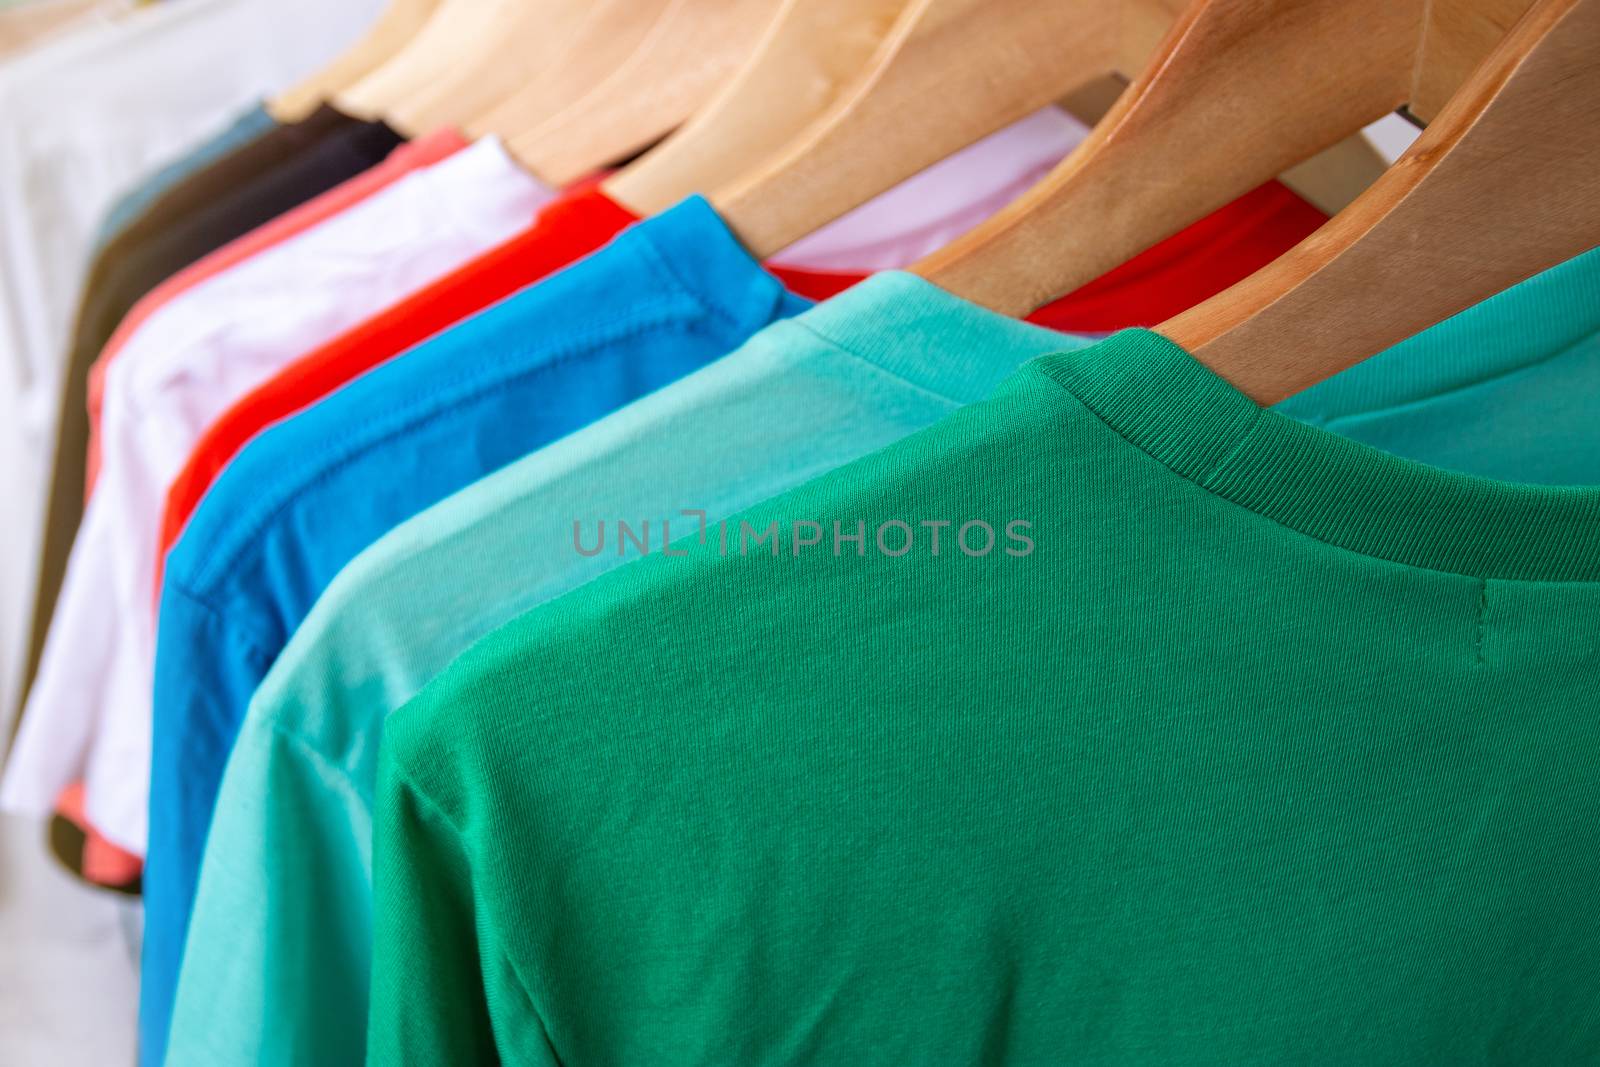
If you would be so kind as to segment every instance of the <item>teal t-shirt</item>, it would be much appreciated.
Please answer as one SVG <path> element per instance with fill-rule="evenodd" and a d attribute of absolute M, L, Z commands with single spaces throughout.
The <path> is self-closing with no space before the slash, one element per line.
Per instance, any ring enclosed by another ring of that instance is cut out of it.
<path fill-rule="evenodd" d="M 391 533 L 352 563 L 319 601 L 258 693 L 230 762 L 207 855 L 180 987 L 170 1063 L 211 1062 L 248 1055 L 262 1062 L 339 1062 L 360 1054 L 361 1036 L 343 1023 L 364 1014 L 370 944 L 370 800 L 382 720 L 474 641 L 507 620 L 638 554 L 637 540 L 619 553 L 619 521 L 659 548 L 665 529 L 694 530 L 701 510 L 714 521 L 885 446 L 983 396 L 1023 361 L 1063 347 L 1068 338 L 986 313 L 907 275 L 887 274 L 759 336 L 742 350 L 463 491 Z M 1561 277 L 1600 275 L 1600 256 L 1533 281 L 1434 330 L 1443 344 L 1472 332 L 1507 375 L 1546 356 L 1513 343 L 1524 335 L 1486 317 L 1499 306 L 1572 324 L 1571 304 L 1550 286 Z M 1385 405 L 1415 340 L 1340 377 L 1364 375 L 1372 385 L 1304 403 L 1308 417 L 1342 418 Z M 1541 455 L 1519 438 L 1506 444 L 1501 462 L 1531 461 Z M 316 944 L 324 964 L 312 972 L 303 966 L 305 944 Z M 1410 448 L 1425 452 L 1438 445 L 1431 432 L 1411 435 Z"/>
<path fill-rule="evenodd" d="M 375 805 L 375 943 L 368 1062 L 553 1064 L 1576 1063 L 1599 1057 L 1600 688 L 1600 490 L 1498 482 L 1405 460 L 1259 407 L 1159 335 L 1131 330 L 1092 348 L 1031 362 L 989 400 L 729 521 L 736 533 L 630 563 L 513 622 L 476 646 L 387 722 Z"/>
<path fill-rule="evenodd" d="M 1465 313 L 1278 405 L 1278 412 L 1405 457 L 1462 472 L 1515 481 L 1557 485 L 1600 482 L 1600 456 L 1596 450 L 1596 397 L 1600 397 L 1600 249 L 1592 250 L 1501 293 Z"/>

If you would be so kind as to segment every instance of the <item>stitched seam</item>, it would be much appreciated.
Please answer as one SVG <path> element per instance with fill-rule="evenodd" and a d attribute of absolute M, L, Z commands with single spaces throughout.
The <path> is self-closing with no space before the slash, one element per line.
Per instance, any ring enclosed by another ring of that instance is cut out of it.
<path fill-rule="evenodd" d="M 638 240 L 645 259 L 650 267 L 679 294 L 690 300 L 704 313 L 720 321 L 726 326 L 737 329 L 740 321 L 712 296 L 698 291 L 687 283 L 670 259 L 658 247 L 647 232 L 643 233 L 635 231 L 633 236 Z"/>
<path fill-rule="evenodd" d="M 662 282 L 677 294 L 689 300 L 703 313 L 722 320 L 729 325 L 735 325 L 734 321 L 720 305 L 708 300 L 706 295 L 691 287 L 650 237 L 649 232 L 642 232 L 637 228 L 624 234 L 637 243 L 642 254 L 641 259 Z"/>
<path fill-rule="evenodd" d="M 360 796 L 367 805 L 370 813 L 374 807 L 373 791 L 363 787 L 345 765 L 336 761 L 320 750 L 311 739 L 280 722 L 273 720 L 266 724 L 271 733 L 301 757 L 327 774 L 336 777 L 355 794 Z"/>
<path fill-rule="evenodd" d="M 954 397 L 910 379 L 876 360 L 861 354 L 837 342 L 801 319 L 784 320 L 788 324 L 803 330 L 832 350 L 885 376 L 892 379 L 921 394 L 952 405 L 963 406 L 973 402 L 960 398 Z"/>
<path fill-rule="evenodd" d="M 1251 441 L 1261 425 L 1261 418 L 1266 412 L 1259 410 L 1252 415 L 1249 426 L 1240 434 L 1238 439 L 1225 455 L 1216 461 L 1203 477 L 1196 479 L 1197 483 L 1210 492 L 1216 492 L 1214 487 L 1216 480 L 1232 466 L 1234 460 Z"/>
<path fill-rule="evenodd" d="M 1479 579 L 1479 595 L 1475 628 L 1474 651 L 1475 664 L 1481 666 L 1485 663 L 1484 648 L 1486 632 L 1487 595 L 1488 579 Z"/>
<path fill-rule="evenodd" d="M 265 650 L 269 642 L 260 639 L 252 626 L 239 624 L 235 618 L 215 605 L 180 581 L 168 580 L 163 587 L 213 618 L 229 640 L 240 642 L 259 661 L 256 665 L 264 671 L 272 665 L 273 657 Z"/>
<path fill-rule="evenodd" d="M 539 376 L 571 363 L 603 345 L 616 343 L 629 337 L 657 331 L 686 318 L 676 308 L 664 308 L 650 318 L 634 318 L 593 329 L 581 335 L 569 337 L 567 346 L 550 350 L 547 360 L 512 374 L 492 378 L 480 377 L 459 381 L 453 391 L 432 393 L 416 402 L 401 407 L 385 429 L 382 425 L 369 435 L 355 434 L 328 442 L 346 453 L 338 460 L 319 469 L 315 477 L 287 487 L 284 497 L 258 520 L 233 526 L 241 531 L 227 551 L 196 568 L 194 583 L 205 586 L 220 569 L 233 569 L 245 547 L 254 541 L 305 492 L 328 482 L 377 447 L 405 433 L 431 425 L 452 412 L 454 408 L 518 381 Z"/>
<path fill-rule="evenodd" d="M 553 1060 L 559 1061 L 548 1025 L 533 999 L 526 980 L 513 960 L 504 952 L 497 949 L 495 954 L 515 980 L 524 1002 L 536 1023 Z M 429 810 L 435 818 L 441 820 L 462 846 L 462 852 L 466 852 L 464 845 L 465 837 L 457 823 L 432 796 L 422 789 L 409 772 L 402 770 L 408 792 L 423 807 Z M 473 894 L 474 912 L 478 910 L 475 888 Z M 480 941 L 477 947 L 481 958 L 484 948 Z M 490 1018 L 491 1034 L 494 1030 L 494 1020 Z M 475 918 L 474 927 L 476 932 L 477 923 Z"/>

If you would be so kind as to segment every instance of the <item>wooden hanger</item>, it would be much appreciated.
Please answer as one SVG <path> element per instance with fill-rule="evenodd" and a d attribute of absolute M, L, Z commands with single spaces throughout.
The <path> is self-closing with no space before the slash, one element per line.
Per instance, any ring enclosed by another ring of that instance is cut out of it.
<path fill-rule="evenodd" d="M 1160 327 L 1162 332 L 1263 405 L 1278 402 L 1543 270 L 1600 245 L 1600 61 L 1600 0 L 1538 0 L 1394 167 L 1347 210 L 1285 256 L 1236 287 Z M 1424 72 L 1419 87 L 1438 75 Z"/>
<path fill-rule="evenodd" d="M 278 122 L 289 123 L 304 119 L 317 107 L 377 69 L 400 52 L 425 26 L 438 7 L 440 0 L 392 0 L 381 17 L 358 43 L 326 67 L 269 102 L 268 110 Z"/>
<path fill-rule="evenodd" d="M 1390 162 L 1362 131 L 1351 135 L 1309 160 L 1281 174 L 1278 181 L 1330 217 L 1347 207 L 1388 168 Z M 1128 79 L 1117 73 L 1111 72 L 1056 102 L 1060 109 L 1076 118 L 1090 131 L 1102 122 L 1128 87 Z"/>
<path fill-rule="evenodd" d="M 558 59 L 569 40 L 581 25 L 588 6 L 583 0 L 443 0 L 421 31 L 393 58 L 336 97 L 335 102 L 346 112 L 363 117 L 389 119 L 401 132 L 413 136 L 431 131 L 409 124 L 402 113 L 408 103 L 437 98 L 437 94 L 469 85 L 475 79 L 491 79 L 497 84 L 514 84 Z"/>
<path fill-rule="evenodd" d="M 636 53 L 674 6 L 674 0 L 593 0 L 583 25 L 556 62 L 527 79 L 512 92 L 476 98 L 472 116 L 460 125 L 471 138 L 497 135 L 508 141 L 536 128 L 583 99 Z"/>
<path fill-rule="evenodd" d="M 867 65 L 911 0 L 787 0 L 743 69 L 701 110 L 666 142 L 604 183 L 609 196 L 645 217 L 662 211 L 692 194 L 715 188 L 761 164 L 825 112 Z"/>
<path fill-rule="evenodd" d="M 1198 0 L 1185 11 L 1134 83 L 1075 153 L 1034 189 L 984 224 L 912 268 L 950 293 L 1018 317 L 1078 288 L 1404 104 L 1410 96 L 1425 0 Z"/>
<path fill-rule="evenodd" d="M 599 85 L 635 52 L 671 6 L 672 0 L 591 0 L 578 4 L 583 18 L 564 40 L 560 49 L 533 64 L 521 59 L 475 71 L 465 71 L 393 111 L 397 122 L 422 130 L 454 125 L 472 137 L 514 134 L 561 112 Z"/>
<path fill-rule="evenodd" d="M 687 119 L 745 62 L 780 9 L 780 0 L 675 0 L 632 57 L 577 103 L 534 128 L 506 136 L 511 154 L 546 183 L 562 187 L 652 145 Z"/>
<path fill-rule="evenodd" d="M 1151 27 L 1164 28 L 1179 6 L 1179 0 L 915 0 L 892 30 L 870 68 L 845 97 L 778 156 L 752 174 L 712 194 L 713 203 L 756 256 L 768 257 L 927 167 L 1115 69 L 1126 39 L 1147 36 Z"/>
<path fill-rule="evenodd" d="M 1479 66 L 1508 35 L 1511 29 L 1532 7 L 1531 0 L 1430 0 L 1409 110 L 1414 115 L 1425 119 L 1437 116 L 1455 93 L 1463 87 Z"/>

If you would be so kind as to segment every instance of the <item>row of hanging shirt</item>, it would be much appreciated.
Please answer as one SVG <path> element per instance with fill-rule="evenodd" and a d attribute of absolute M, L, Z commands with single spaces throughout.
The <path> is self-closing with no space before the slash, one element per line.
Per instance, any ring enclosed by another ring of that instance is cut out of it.
<path fill-rule="evenodd" d="M 601 4 L 419 1 L 394 4 L 363 43 L 268 107 L 249 108 L 142 183 L 106 224 L 57 365 L 26 381 L 64 383 L 36 609 L 40 656 L 0 794 L 9 809 L 57 812 L 61 857 L 90 882 L 144 894 L 142 1062 L 1050 1062 L 1066 1050 L 1101 1061 L 1282 1059 L 1581 1061 L 1593 1040 L 1592 810 L 1600 492 L 1592 488 L 1600 289 L 1593 186 L 1595 0 L 1422 5 L 898 2 Z M 242 0 L 173 0 L 45 46 L 2 90 L 108 50 L 189 71 L 189 54 L 261 10 Z M 1271 177 L 1403 102 L 1440 117 L 1402 164 L 1332 219 Z M 1136 77 L 1094 133 L 1049 103 L 1108 69 Z M 1478 68 L 1439 73 L 1425 42 L 1475 33 Z"/>

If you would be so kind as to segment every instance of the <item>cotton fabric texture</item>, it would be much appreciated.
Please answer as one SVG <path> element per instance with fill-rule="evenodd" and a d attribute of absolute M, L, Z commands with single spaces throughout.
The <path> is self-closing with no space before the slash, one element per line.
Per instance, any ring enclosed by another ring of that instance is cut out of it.
<path fill-rule="evenodd" d="M 217 249 L 378 165 L 405 141 L 383 122 L 351 122 L 270 170 L 210 202 L 191 205 L 159 231 L 124 252 L 90 295 L 98 305 L 90 313 L 94 335 L 101 346 L 139 299 L 167 279 Z"/>
<path fill-rule="evenodd" d="M 446 128 L 417 141 L 404 143 L 375 165 L 235 239 L 174 274 L 140 299 L 123 318 L 93 364 L 89 385 L 87 408 L 93 425 L 97 430 L 106 371 L 120 351 L 156 311 L 202 282 L 234 268 L 257 255 L 351 209 L 410 174 L 429 167 L 470 146 L 460 132 Z M 99 460 L 92 448 L 90 459 L 91 472 Z"/>
<path fill-rule="evenodd" d="M 168 1064 L 209 1063 L 254 1055 L 259 1062 L 330 1063 L 359 1059 L 364 1046 L 340 1021 L 365 1015 L 371 947 L 371 807 L 383 721 L 476 640 L 513 617 L 623 563 L 617 521 L 650 531 L 659 552 L 667 529 L 694 534 L 700 519 L 682 512 L 688 504 L 714 522 L 886 445 L 983 396 L 1017 363 L 1070 345 L 1071 338 L 989 315 L 908 275 L 884 274 L 791 321 L 769 327 L 737 352 L 472 485 L 395 529 L 349 564 L 323 594 L 257 691 L 223 777 L 184 959 Z M 1454 409 L 1463 391 L 1448 352 L 1473 351 L 1485 411 L 1513 401 L 1544 409 L 1564 402 L 1600 345 L 1600 302 L 1580 298 L 1600 289 L 1599 251 L 1543 274 L 1279 406 L 1302 420 L 1368 433 L 1377 425 L 1396 454 L 1522 474 L 1522 480 L 1576 483 L 1592 470 L 1600 444 L 1597 420 L 1573 421 L 1561 436 L 1566 465 L 1552 464 L 1543 442 L 1513 424 L 1485 425 L 1467 458 L 1448 454 L 1460 427 L 1434 413 Z M 300 956 L 312 944 L 329 965 L 309 976 Z M 580 553 L 572 524 L 585 523 Z"/>
<path fill-rule="evenodd" d="M 322 105 L 302 120 L 284 124 L 272 122 L 264 131 L 180 180 L 161 193 L 101 249 L 93 259 L 86 285 L 86 297 L 103 284 L 109 274 L 119 269 L 122 261 L 148 241 L 159 240 L 169 227 L 182 224 L 189 216 L 212 206 L 315 149 L 324 139 L 362 127 L 361 121 L 330 105 Z"/>
<path fill-rule="evenodd" d="M 370 805 L 382 719 L 474 641 L 517 614 L 623 561 L 614 550 L 587 557 L 574 550 L 572 523 L 627 520 L 661 534 L 663 521 L 692 529 L 678 507 L 702 507 L 719 517 L 851 461 L 982 397 L 1023 361 L 1076 343 L 1074 338 L 983 312 L 906 275 L 884 274 L 793 320 L 772 325 L 734 353 L 463 490 L 389 533 L 338 573 L 257 691 L 223 779 L 183 966 L 167 1064 L 198 1064 L 246 1058 L 262 1064 L 360 1063 L 364 1053 L 366 996 L 371 954 Z M 314 943 L 324 965 L 308 974 L 300 955 Z M 915 352 L 883 343 L 895 336 L 921 338 Z"/>
<path fill-rule="evenodd" d="M 1596 249 L 1505 291 L 1441 327 L 1423 333 L 1399 346 L 1406 358 L 1391 361 L 1369 360 L 1279 406 L 1282 413 L 1380 449 L 1451 470 L 1517 482 L 1562 486 L 1595 484 L 1597 477 L 1595 398 L 1600 396 L 1600 249 Z"/>
<path fill-rule="evenodd" d="M 778 543 L 722 554 L 716 537 L 621 567 L 483 641 L 386 723 L 375 830 L 376 934 L 368 1063 L 859 1063 L 1049 1063 L 1071 1055 L 1098 1063 L 1221 1062 L 1373 1063 L 1582 1062 L 1600 1051 L 1583 1020 L 1600 996 L 1600 919 L 1591 904 L 1600 854 L 1592 754 L 1599 740 L 1600 488 L 1539 487 L 1466 476 L 1389 455 L 1259 407 L 1158 334 L 1132 330 L 1091 348 L 1033 362 L 986 402 L 738 518 Z"/>
<path fill-rule="evenodd" d="M 506 397 L 518 395 L 508 386 L 500 398 L 476 396 L 451 422 L 440 418 L 428 432 L 459 423 L 461 433 L 485 439 L 463 454 L 469 468 L 459 472 L 466 480 L 449 484 L 452 474 L 441 447 L 423 461 L 413 453 L 429 435 L 408 442 L 399 434 L 386 446 L 403 448 L 398 468 L 406 472 L 402 504 L 394 504 L 382 489 L 374 493 L 373 486 L 387 486 L 396 479 L 392 469 L 364 481 L 347 496 L 373 511 L 372 516 L 356 517 L 340 504 L 340 532 L 315 543 L 303 533 L 317 524 L 310 519 L 290 520 L 287 505 L 273 521 L 302 523 L 292 550 L 307 557 L 289 570 L 310 573 L 295 580 L 291 604 L 271 609 L 271 625 L 253 640 L 224 639 L 230 648 L 213 657 L 209 651 L 215 638 L 201 605 L 218 605 L 238 595 L 237 605 L 219 610 L 245 618 L 261 609 L 249 605 L 280 601 L 285 592 L 269 579 L 253 590 L 195 592 L 192 579 L 179 581 L 179 590 L 162 592 L 161 647 L 157 668 L 156 747 L 151 792 L 152 822 L 164 820 L 171 832 L 166 844 L 169 856 L 182 858 L 175 865 L 179 890 L 168 899 L 162 878 L 151 872 L 145 881 L 149 915 L 153 916 L 168 907 L 166 899 L 182 901 L 176 908 L 186 919 L 202 848 L 224 760 L 252 692 L 307 608 L 306 593 L 314 597 L 349 558 L 394 525 L 457 488 L 553 438 L 540 437 L 553 424 L 521 413 L 521 424 L 503 440 Z M 660 237 L 647 242 L 643 255 L 652 265 L 663 259 L 673 265 L 665 274 L 629 272 L 620 291 L 644 307 L 655 308 L 664 276 L 695 278 L 692 301 L 713 315 L 723 306 L 741 307 L 753 282 L 738 276 L 750 270 L 750 261 L 702 201 L 692 199 L 676 212 L 651 221 Z M 599 338 L 611 340 L 611 334 L 590 324 L 581 325 L 572 341 L 584 355 L 560 361 L 556 378 L 578 373 L 591 353 L 602 360 L 623 359 L 618 368 L 573 382 L 567 408 L 554 423 L 569 433 L 611 409 L 589 407 L 589 398 L 598 396 L 614 408 L 737 346 L 748 334 L 740 334 L 727 344 L 727 333 L 713 333 L 718 343 L 703 347 L 703 338 L 687 348 L 687 363 L 675 356 L 660 365 L 646 357 L 653 345 L 687 327 L 677 311 L 660 310 L 667 330 L 656 331 L 648 318 L 641 327 L 644 349 L 630 348 L 633 338 L 619 338 L 614 351 L 584 342 L 585 331 L 596 331 Z M 367 402 L 366 414 L 355 415 L 348 395 L 379 397 L 378 386 L 368 386 L 373 392 L 341 395 L 257 440 L 261 456 L 270 455 L 266 440 L 293 441 L 289 427 L 299 427 L 300 451 L 326 456 L 329 450 L 312 442 L 329 435 L 334 419 L 385 424 L 388 414 L 404 406 L 399 397 L 418 395 L 436 387 L 417 378 L 429 368 L 449 380 L 456 366 L 472 360 L 455 353 L 454 344 L 470 344 L 474 353 L 494 349 L 494 339 L 458 330 L 420 351 L 449 354 L 422 359 L 416 351 L 400 363 L 411 369 L 394 372 L 393 381 L 408 383 L 396 393 Z M 1250 223 L 1243 234 L 1226 232 L 1227 240 L 1216 242 L 1227 251 L 1211 262 L 1241 263 L 1297 233 L 1315 212 L 1291 196 L 1284 202 L 1279 186 L 1258 191 L 1200 224 L 1203 233 L 1220 219 L 1246 218 Z M 1173 276 L 1197 273 L 1196 238 L 1187 232 L 1151 252 L 1153 268 L 1134 262 L 1129 277 L 1143 279 L 1169 270 Z M 214 548 L 196 547 L 223 536 L 222 525 L 235 523 L 243 499 L 223 493 L 213 507 L 212 531 L 197 537 L 193 546 L 180 543 L 168 560 L 200 560 Z M 676 248 L 683 238 L 666 236 L 686 230 L 697 231 L 711 250 L 696 263 L 684 263 L 696 253 L 661 254 L 661 246 Z M 824 296 L 840 287 L 824 277 L 818 293 L 817 275 L 779 269 L 779 277 L 793 288 Z M 1127 280 L 1110 281 L 1089 297 L 1089 306 L 1104 307 L 1107 293 L 1116 301 L 1128 301 L 1140 287 Z M 544 314 L 545 301 L 504 304 L 485 322 L 510 322 L 506 314 Z M 529 317 L 522 328 L 550 332 L 555 344 L 572 328 L 562 317 L 545 324 Z M 716 273 L 734 273 L 729 296 L 711 295 Z M 242 569 L 205 564 L 203 583 L 216 583 L 225 571 Z M 514 368 L 525 358 L 550 359 L 547 349 L 515 352 Z M 261 485 L 250 475 L 240 475 L 237 485 L 246 486 L 253 501 Z M 327 494 L 338 481 L 331 478 L 306 497 L 312 500 Z M 339 469 L 341 479 L 353 477 L 368 467 L 354 463 Z M 779 280 L 764 271 L 755 272 L 764 292 Z M 551 404 L 550 378 L 535 375 L 546 390 L 540 405 Z M 719 316 L 753 330 L 738 312 L 725 312 Z M 1065 308 L 1069 314 L 1076 305 L 1074 295 L 1045 311 Z M 667 277 L 666 294 L 676 292 L 683 283 Z M 307 464 L 286 457 L 267 467 Z M 220 729 L 195 726 L 190 720 L 223 724 Z M 384 366 L 370 380 L 389 382 Z M 598 299 L 602 283 L 586 282 L 594 287 L 590 301 Z M 622 254 L 614 246 L 605 261 L 609 264 Z M 458 446 L 448 450 L 452 459 L 463 453 Z M 253 644 L 255 654 L 235 655 Z M 486 455 L 500 456 L 495 463 L 486 462 Z M 287 574 L 280 562 L 272 568 Z M 506 338 L 500 345 L 518 344 Z M 151 929 L 161 928 L 152 918 Z"/>
<path fill-rule="evenodd" d="M 624 233 L 603 251 L 372 373 L 257 439 L 215 485 L 170 557 L 162 592 L 155 674 L 149 841 L 145 878 L 146 923 L 141 982 L 141 1049 L 151 1059 L 164 1048 L 195 882 L 225 759 L 256 687 L 321 591 L 350 559 L 397 524 L 488 473 L 735 349 L 758 330 L 809 306 L 748 255 L 705 201 L 693 199 Z"/>
<path fill-rule="evenodd" d="M 92 368 L 84 365 L 91 352 L 75 348 L 64 384 L 56 453 L 29 654 L 30 673 L 37 668 L 88 490 L 99 470 L 99 418 L 103 400 L 105 372 L 118 353 L 155 312 L 195 286 L 343 212 L 413 172 L 453 155 L 467 144 L 457 132 L 445 130 L 414 143 L 404 144 L 378 165 L 217 250 L 162 282 L 130 310 Z M 68 869 L 95 885 L 135 892 L 143 858 L 111 843 L 87 820 L 81 783 L 69 788 L 70 800 L 57 803 L 51 838 L 64 844 L 52 850 Z"/>
<path fill-rule="evenodd" d="M 638 218 L 596 188 L 575 191 L 569 203 L 552 205 L 534 228 L 431 288 L 362 325 L 268 383 L 216 422 L 172 488 L 163 525 L 163 552 L 171 549 L 212 482 L 242 446 L 266 427 L 303 409 L 349 379 L 548 274 L 551 269 L 595 248 Z M 1063 332 L 1109 332 L 1126 326 L 1158 323 L 1248 276 L 1321 226 L 1328 218 L 1279 183 L 1268 183 L 1093 282 L 1037 311 L 1029 320 Z M 966 231 L 975 207 L 952 195 L 945 183 L 965 181 L 980 162 L 990 177 L 976 188 L 986 191 L 995 179 L 988 153 L 1004 163 L 1035 165 L 1053 127 L 1038 121 L 1049 110 L 1016 126 L 1044 140 L 1031 155 L 1018 152 L 1011 129 L 946 160 L 779 256 L 784 263 L 805 262 L 808 267 L 773 267 L 792 290 L 819 300 L 835 294 L 859 276 L 822 272 L 817 265 L 849 258 L 859 242 L 863 258 L 908 266 L 930 238 L 945 239 Z M 976 205 L 983 218 L 1005 205 L 1000 195 Z M 906 207 L 914 186 L 923 215 Z"/>
<path fill-rule="evenodd" d="M 152 245 L 159 245 L 175 232 L 187 228 L 195 215 L 215 210 L 246 189 L 315 152 L 325 142 L 354 132 L 361 137 L 374 128 L 331 106 L 322 106 L 304 120 L 288 124 L 273 123 L 269 128 L 166 189 L 93 256 L 87 276 L 75 331 L 84 328 L 84 307 L 115 297 L 107 288 L 126 288 L 131 282 L 126 276 Z"/>

